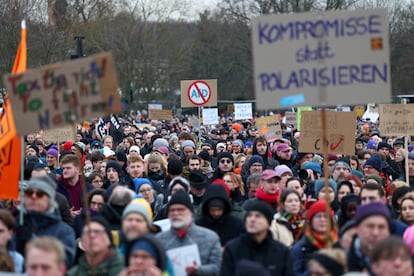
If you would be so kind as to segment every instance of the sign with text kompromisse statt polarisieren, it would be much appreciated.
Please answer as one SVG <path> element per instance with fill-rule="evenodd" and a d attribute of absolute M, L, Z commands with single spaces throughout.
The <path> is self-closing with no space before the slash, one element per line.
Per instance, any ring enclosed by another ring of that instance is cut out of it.
<path fill-rule="evenodd" d="M 391 88 L 388 32 L 389 26 L 386 11 L 381 8 L 371 10 L 341 11 L 319 13 L 285 14 L 260 16 L 253 20 L 252 28 L 256 109 L 268 109 L 278 107 L 285 108 L 295 105 L 321 106 L 352 105 L 370 102 L 385 103 L 390 102 Z"/>
<path fill-rule="evenodd" d="M 60 127 L 70 124 L 74 121 L 87 120 L 106 114 L 121 112 L 121 103 L 118 91 L 118 86 L 112 56 L 109 52 L 68 62 L 49 65 L 34 69 L 28 70 L 23 73 L 11 75 L 5 75 L 3 79 L 13 107 L 13 113 L 17 130 L 20 135 L 53 128 Z"/>
<path fill-rule="evenodd" d="M 355 153 L 355 136 L 356 120 L 354 112 L 348 112 L 326 111 L 326 127 L 327 135 L 328 153 L 352 155 Z M 322 146 L 322 116 L 321 118 L 322 111 L 302 111 L 301 130 L 299 149 L 300 152 L 304 152 L 319 153 L 323 151 Z"/>

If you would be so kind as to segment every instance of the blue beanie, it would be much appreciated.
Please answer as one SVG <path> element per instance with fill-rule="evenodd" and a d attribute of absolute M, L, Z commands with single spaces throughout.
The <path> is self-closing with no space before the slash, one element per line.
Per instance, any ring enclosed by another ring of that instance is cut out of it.
<path fill-rule="evenodd" d="M 382 159 L 380 155 L 381 154 L 375 154 L 365 161 L 364 167 L 368 165 L 373 167 L 374 168 L 379 172 L 383 171 L 382 170 Z"/>
<path fill-rule="evenodd" d="M 315 197 L 317 198 L 319 193 L 323 188 L 325 184 L 323 183 L 325 183 L 323 179 L 319 179 L 321 180 L 317 180 L 314 182 L 315 192 Z M 329 182 L 329 185 L 333 190 L 336 195 L 337 192 L 337 186 L 336 182 L 332 179 L 329 179 L 328 184 Z"/>
<path fill-rule="evenodd" d="M 303 169 L 307 170 L 308 169 L 309 169 L 319 174 L 320 175 L 322 175 L 322 170 L 320 164 L 316 162 L 306 162 L 303 167 Z"/>
<path fill-rule="evenodd" d="M 252 155 L 248 161 L 247 166 L 247 167 L 249 170 L 251 166 L 255 163 L 260 163 L 264 168 L 264 163 L 262 157 L 258 155 Z"/>
<path fill-rule="evenodd" d="M 155 259 L 158 260 L 159 256 L 159 255 L 156 249 L 150 242 L 145 239 L 139 239 L 131 246 L 131 250 L 130 252 L 132 253 L 138 250 L 142 250 L 146 252 L 150 255 Z"/>
<path fill-rule="evenodd" d="M 152 189 L 153 187 L 153 186 L 151 182 L 148 178 L 134 178 L 133 180 L 135 188 L 135 192 L 138 193 L 139 193 L 139 190 L 142 185 L 147 184 L 151 186 Z"/>

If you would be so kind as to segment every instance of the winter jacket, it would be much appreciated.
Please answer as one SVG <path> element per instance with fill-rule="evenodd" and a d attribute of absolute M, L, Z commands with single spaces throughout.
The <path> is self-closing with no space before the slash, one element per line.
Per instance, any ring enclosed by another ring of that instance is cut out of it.
<path fill-rule="evenodd" d="M 122 255 L 114 250 L 112 250 L 108 255 L 108 257 L 101 263 L 94 268 L 94 274 L 92 274 L 92 270 L 90 266 L 86 263 L 85 256 L 82 256 L 79 261 L 79 264 L 73 267 L 67 272 L 66 276 L 86 276 L 93 275 L 106 276 L 118 275 L 124 268 L 124 259 Z"/>
<path fill-rule="evenodd" d="M 73 261 L 76 247 L 74 230 L 63 221 L 58 213 L 54 211 L 48 213 L 28 212 L 24 214 L 23 222 L 22 226 L 17 218 L 16 222 L 16 229 L 15 233 L 16 245 L 16 249 L 19 253 L 24 254 L 26 243 L 36 237 L 43 236 L 50 236 L 56 238 L 64 245 L 66 256 L 65 264 L 70 267 Z"/>
<path fill-rule="evenodd" d="M 239 261 L 243 260 L 247 260 L 259 263 L 269 271 L 270 275 L 295 275 L 291 256 L 287 247 L 278 241 L 273 240 L 271 233 L 269 232 L 267 236 L 263 242 L 258 245 L 251 235 L 247 234 L 243 234 L 239 237 L 229 242 L 226 247 L 223 254 L 223 258 L 220 275 L 225 276 L 234 275 Z"/>
<path fill-rule="evenodd" d="M 196 224 L 209 229 L 217 233 L 220 238 L 221 245 L 225 246 L 227 242 L 234 238 L 238 237 L 240 234 L 244 232 L 244 224 L 242 220 L 236 217 L 231 215 L 232 208 L 230 200 L 225 191 L 223 187 L 219 185 L 211 185 L 206 191 L 201 208 L 201 216 L 197 221 L 196 219 Z M 224 204 L 224 212 L 222 217 L 218 219 L 214 219 L 209 212 L 209 203 L 215 199 L 220 199 Z"/>
<path fill-rule="evenodd" d="M 108 204 L 104 204 L 99 212 L 101 216 L 103 216 L 108 222 L 110 226 L 111 230 L 120 230 L 121 228 L 121 219 L 123 211 L 125 208 L 125 206 L 114 205 Z"/>
<path fill-rule="evenodd" d="M 219 238 L 216 233 L 208 229 L 195 225 L 193 222 L 185 236 L 180 238 L 172 227 L 170 230 L 164 231 L 156 235 L 156 237 L 164 246 L 165 250 L 173 249 L 179 247 L 197 244 L 201 261 L 201 265 L 198 267 L 197 276 L 208 275 L 218 275 L 222 258 Z"/>
<path fill-rule="evenodd" d="M 270 227 L 271 234 L 272 232 L 273 239 L 278 241 L 282 243 L 288 247 L 292 246 L 292 245 L 294 241 L 294 237 L 292 232 L 290 229 L 290 225 L 288 221 L 278 213 L 276 213 Z"/>
<path fill-rule="evenodd" d="M 351 244 L 351 246 L 349 250 L 347 255 L 348 261 L 348 270 L 351 271 L 355 271 L 353 272 L 359 271 L 361 272 L 366 269 L 369 273 L 369 275 L 373 275 L 373 274 L 371 270 L 371 262 L 369 257 L 364 255 L 361 250 L 360 245 L 360 239 L 356 236 L 355 236 Z"/>

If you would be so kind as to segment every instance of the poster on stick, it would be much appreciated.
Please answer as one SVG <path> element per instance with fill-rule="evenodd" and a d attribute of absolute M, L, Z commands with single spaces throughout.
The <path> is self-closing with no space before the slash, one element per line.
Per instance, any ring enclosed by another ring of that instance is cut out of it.
<path fill-rule="evenodd" d="M 18 134 L 22 135 L 35 132 L 41 129 L 46 130 L 71 124 L 75 121 L 89 120 L 93 118 L 121 112 L 121 104 L 113 59 L 111 53 L 102 53 L 96 55 L 68 62 L 49 65 L 34 69 L 28 70 L 23 73 L 4 75 L 3 80 L 12 104 L 16 127 Z"/>
<path fill-rule="evenodd" d="M 256 121 L 256 126 L 260 134 L 265 136 L 268 142 L 272 142 L 278 138 L 282 138 L 282 133 L 281 126 L 279 120 L 276 116 L 266 116 L 268 117 L 258 118 Z"/>
<path fill-rule="evenodd" d="M 234 106 L 234 120 L 240 120 L 249 119 L 253 118 L 252 105 L 252 103 L 235 103 Z"/>
<path fill-rule="evenodd" d="M 218 110 L 218 108 L 203 108 L 202 113 L 202 119 L 203 125 L 215 125 L 219 123 Z"/>
<path fill-rule="evenodd" d="M 414 135 L 414 104 L 385 104 L 383 105 L 379 105 L 379 119 L 380 125 L 381 135 L 388 136 L 409 136 Z"/>
<path fill-rule="evenodd" d="M 52 143 L 59 143 L 64 141 L 71 140 L 71 141 L 75 139 L 75 133 L 73 125 L 68 125 L 68 126 L 57 128 L 49 129 L 44 131 L 43 138 L 46 141 Z"/>
<path fill-rule="evenodd" d="M 326 117 L 326 125 L 328 149 L 328 153 L 352 155 L 355 154 L 355 136 L 356 122 L 355 113 L 351 112 L 347 112 L 325 111 Z M 300 152 L 320 153 L 323 151 L 322 140 L 322 111 L 302 111 L 301 127 L 301 131 L 299 147 Z"/>
<path fill-rule="evenodd" d="M 172 110 L 170 109 L 165 109 L 161 110 L 155 109 L 150 109 L 149 112 L 149 116 L 148 114 L 149 119 L 154 120 L 171 120 L 172 118 Z"/>

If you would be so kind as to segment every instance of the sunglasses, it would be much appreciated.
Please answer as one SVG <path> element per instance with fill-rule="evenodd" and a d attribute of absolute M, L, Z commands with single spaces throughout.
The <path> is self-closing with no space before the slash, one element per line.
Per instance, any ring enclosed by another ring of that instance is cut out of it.
<path fill-rule="evenodd" d="M 222 164 L 228 163 L 228 164 L 232 163 L 231 160 L 227 159 L 221 159 L 220 162 Z"/>
<path fill-rule="evenodd" d="M 31 197 L 34 195 L 36 196 L 34 197 L 41 198 L 47 195 L 45 192 L 38 190 L 29 189 L 25 191 L 25 195 Z"/>

